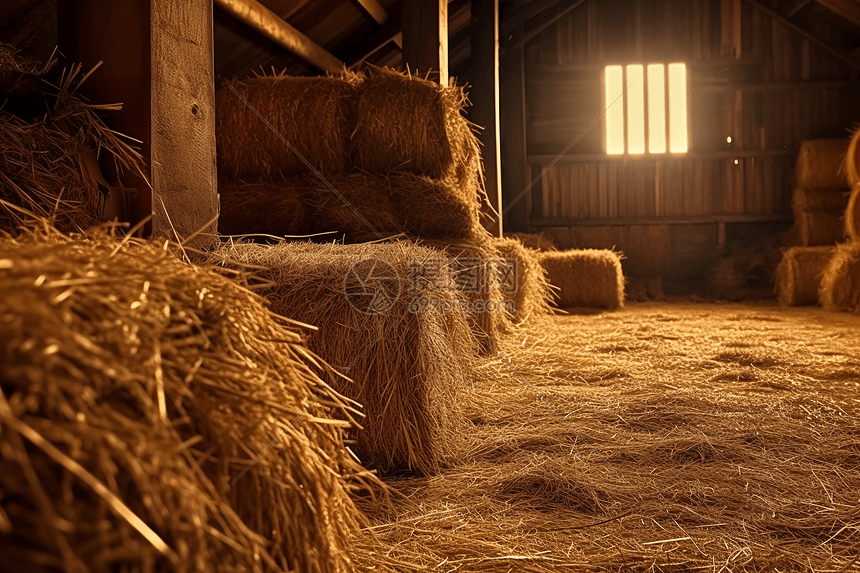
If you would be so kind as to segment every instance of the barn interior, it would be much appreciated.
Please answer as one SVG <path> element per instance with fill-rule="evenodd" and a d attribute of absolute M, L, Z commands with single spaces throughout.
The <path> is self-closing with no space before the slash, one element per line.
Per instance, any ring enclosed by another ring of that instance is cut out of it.
<path fill-rule="evenodd" d="M 0 571 L 69 572 L 241 571 L 274 572 L 860 571 L 860 0 L 5 0 L 0 6 Z"/>

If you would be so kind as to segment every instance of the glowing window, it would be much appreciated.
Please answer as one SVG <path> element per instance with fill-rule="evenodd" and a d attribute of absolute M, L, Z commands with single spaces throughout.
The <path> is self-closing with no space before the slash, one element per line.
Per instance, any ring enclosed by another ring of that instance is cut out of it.
<path fill-rule="evenodd" d="M 668 65 L 660 64 L 617 66 L 606 66 L 604 76 L 604 88 L 606 115 L 606 153 L 612 155 L 627 154 L 643 154 L 646 150 L 652 154 L 666 153 L 667 149 L 673 153 L 685 153 L 688 148 L 686 65 L 682 63 L 673 63 Z"/>

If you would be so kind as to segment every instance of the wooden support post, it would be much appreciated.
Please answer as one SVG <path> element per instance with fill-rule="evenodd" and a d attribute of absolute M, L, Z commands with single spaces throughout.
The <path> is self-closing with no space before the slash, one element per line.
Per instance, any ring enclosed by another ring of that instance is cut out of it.
<path fill-rule="evenodd" d="M 502 170 L 503 203 L 508 210 L 503 221 L 505 229 L 521 231 L 527 230 L 529 213 L 527 209 L 527 193 L 521 196 L 530 182 L 526 152 L 525 94 L 524 85 L 524 50 L 521 45 L 515 54 L 512 54 L 500 71 L 500 100 L 503 131 L 500 135 L 503 161 Z"/>
<path fill-rule="evenodd" d="M 499 111 L 499 53 L 498 0 L 472 0 L 472 40 L 471 51 L 473 87 L 470 94 L 472 106 L 469 111 L 470 119 L 483 128 L 481 136 L 486 188 L 492 208 L 499 214 L 491 216 L 496 220 L 488 229 L 493 235 L 501 237 L 503 232 L 501 216 L 503 210 L 500 170 Z"/>
<path fill-rule="evenodd" d="M 447 0 L 405 0 L 403 7 L 402 24 L 402 50 L 404 63 L 413 72 L 418 71 L 421 75 L 431 72 L 431 77 L 443 85 L 447 85 L 449 73 L 448 68 L 448 19 Z"/>
<path fill-rule="evenodd" d="M 152 235 L 173 239 L 184 239 L 202 230 L 193 244 L 204 245 L 215 240 L 215 219 L 218 211 L 217 194 L 214 115 L 214 81 L 212 3 L 207 0 L 130 0 L 121 3 L 96 0 L 67 0 L 59 4 L 58 36 L 63 51 L 72 62 L 82 62 L 87 71 L 101 59 L 105 63 L 81 88 L 81 93 L 94 102 L 123 102 L 123 110 L 110 115 L 107 120 L 113 129 L 142 141 L 141 151 L 148 166 L 151 189 L 144 181 L 132 179 L 128 174 L 109 173 L 109 165 L 103 165 L 110 183 L 138 189 L 131 215 L 132 224 L 152 214 Z"/>

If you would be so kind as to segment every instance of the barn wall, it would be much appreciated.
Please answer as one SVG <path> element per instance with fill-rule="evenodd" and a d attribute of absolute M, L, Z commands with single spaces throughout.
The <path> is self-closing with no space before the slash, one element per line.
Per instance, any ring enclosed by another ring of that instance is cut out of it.
<path fill-rule="evenodd" d="M 692 259 L 686 263 L 704 266 L 715 257 L 712 237 L 725 238 L 724 224 L 789 221 L 794 162 L 802 139 L 844 137 L 853 121 L 859 120 L 856 72 L 801 35 L 741 0 L 588 0 L 531 41 L 525 48 L 526 150 L 531 176 L 538 179 L 524 206 L 530 231 L 545 230 L 566 247 L 616 247 L 628 252 L 629 268 L 643 274 L 664 274 L 674 244 L 683 240 L 707 251 L 680 247 Z M 687 63 L 690 151 L 683 155 L 608 157 L 603 152 L 604 125 L 601 119 L 588 127 L 603 110 L 601 77 L 604 66 L 613 64 L 678 62 Z M 583 137 L 562 157 L 557 156 L 583 131 Z M 728 248 L 718 239 L 717 249 Z M 645 232 L 640 227 L 659 226 Z"/>

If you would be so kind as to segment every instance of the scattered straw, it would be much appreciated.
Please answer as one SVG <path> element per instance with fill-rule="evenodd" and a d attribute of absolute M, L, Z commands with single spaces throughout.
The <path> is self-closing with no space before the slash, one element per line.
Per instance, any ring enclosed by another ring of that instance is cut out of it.
<path fill-rule="evenodd" d="M 624 300 L 624 277 L 622 271 L 620 253 L 609 250 L 586 249 L 541 253 L 540 261 L 547 273 L 548 280 L 557 290 L 554 302 L 561 308 L 574 307 L 590 307 L 614 309 L 622 307 Z"/>
<path fill-rule="evenodd" d="M 779 302 L 784 306 L 818 305 L 820 287 L 824 271 L 828 264 L 835 248 L 825 246 L 823 247 L 795 247 L 787 250 L 784 254 L 776 273 L 776 283 Z"/>
<path fill-rule="evenodd" d="M 0 552 L 24 570 L 162 571 L 351 571 L 349 538 L 363 521 L 348 493 L 375 483 L 343 447 L 342 436 L 351 416 L 349 403 L 324 384 L 308 366 L 315 363 L 294 328 L 275 319 L 262 305 L 262 300 L 228 277 L 181 262 L 175 246 L 150 244 L 128 238 L 121 242 L 103 229 L 73 237 L 46 230 L 0 240 L 0 330 L 5 333 L 0 346 L 0 449 L 4 452 L 0 477 Z"/>
<path fill-rule="evenodd" d="M 850 187 L 842 166 L 848 149 L 849 142 L 845 139 L 818 139 L 802 141 L 797 160 L 795 178 L 795 187 L 804 188 L 839 188 L 846 189 Z"/>
<path fill-rule="evenodd" d="M 838 244 L 824 272 L 820 288 L 820 302 L 827 310 L 838 311 L 860 312 L 860 242 Z"/>
<path fill-rule="evenodd" d="M 307 346 L 350 379 L 336 380 L 336 388 L 364 406 L 363 429 L 353 434 L 357 454 L 367 465 L 385 471 L 410 468 L 426 474 L 434 473 L 445 462 L 451 434 L 462 430 L 452 408 L 468 377 L 467 363 L 475 353 L 474 341 L 462 314 L 431 305 L 422 308 L 412 304 L 419 293 L 439 303 L 456 302 L 446 266 L 422 272 L 416 264 L 441 258 L 441 253 L 402 241 L 385 244 L 340 245 L 336 244 L 286 243 L 270 246 L 242 243 L 225 246 L 214 256 L 225 265 L 253 265 L 260 280 L 266 281 L 263 292 L 274 311 L 320 328 L 307 336 Z M 420 288 L 412 288 L 411 277 Z"/>

